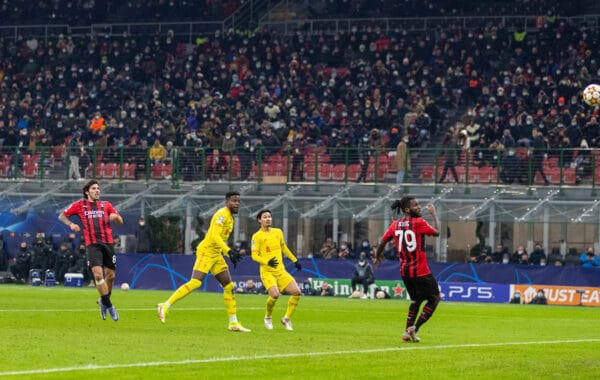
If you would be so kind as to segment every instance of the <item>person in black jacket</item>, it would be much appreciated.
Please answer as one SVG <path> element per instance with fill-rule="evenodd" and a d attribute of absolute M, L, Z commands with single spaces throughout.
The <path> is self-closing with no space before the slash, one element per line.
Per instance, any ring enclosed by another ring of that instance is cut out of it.
<path fill-rule="evenodd" d="M 28 279 L 31 262 L 31 253 L 26 242 L 22 241 L 18 253 L 16 257 L 16 263 L 10 267 L 10 271 L 17 280 L 25 283 Z"/>
<path fill-rule="evenodd" d="M 66 273 L 67 273 L 73 259 L 73 253 L 68 242 L 63 242 L 60 246 L 57 253 L 56 258 L 54 269 L 55 273 L 55 278 L 59 283 L 64 281 L 64 277 Z"/>
<path fill-rule="evenodd" d="M 0 271 L 6 271 L 8 267 L 8 257 L 5 249 L 4 248 L 3 236 L 0 233 Z"/>
<path fill-rule="evenodd" d="M 536 295 L 529 303 L 530 304 L 536 304 L 547 305 L 548 303 L 548 301 L 545 295 L 545 293 L 543 289 L 538 289 L 538 291 Z"/>
<path fill-rule="evenodd" d="M 360 298 L 368 298 L 368 294 L 367 296 L 369 286 L 374 283 L 375 279 L 372 267 L 368 260 L 366 252 L 360 252 L 360 257 L 358 262 L 355 267 L 354 274 L 351 280 L 352 293 L 354 293 L 358 284 L 362 284 L 363 288 L 363 292 Z"/>
<path fill-rule="evenodd" d="M 533 140 L 532 138 L 531 148 L 533 148 L 532 161 L 532 168 L 531 172 L 530 185 L 535 181 L 535 176 L 538 171 L 543 179 L 546 186 L 549 185 L 549 180 L 548 180 L 543 167 L 544 153 L 546 152 L 547 146 L 546 142 L 542 133 L 535 127 L 532 131 Z"/>

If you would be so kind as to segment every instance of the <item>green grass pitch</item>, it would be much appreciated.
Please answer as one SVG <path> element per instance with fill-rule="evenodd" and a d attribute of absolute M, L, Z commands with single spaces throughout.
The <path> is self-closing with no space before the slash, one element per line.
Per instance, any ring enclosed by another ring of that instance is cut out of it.
<path fill-rule="evenodd" d="M 278 321 L 287 306 L 287 295 L 280 298 L 274 313 L 275 328 L 271 331 L 264 329 L 262 321 L 266 296 L 237 295 L 238 318 L 252 333 L 234 333 L 227 330 L 227 319 L 221 294 L 196 292 L 176 304 L 171 310 L 164 325 L 156 318 L 156 304 L 165 300 L 171 292 L 142 290 L 114 291 L 112 298 L 122 319 L 101 321 L 96 303 L 97 295 L 94 288 L 37 288 L 25 285 L 1 285 L 0 290 L 0 379 L 78 379 L 87 378 L 136 379 L 518 379 L 598 379 L 600 375 L 600 308 L 460 303 L 442 302 L 434 316 L 420 331 L 421 342 L 417 344 L 403 343 L 401 339 L 408 303 L 400 300 L 368 300 L 337 298 L 303 297 L 293 319 L 295 331 L 286 331 Z"/>

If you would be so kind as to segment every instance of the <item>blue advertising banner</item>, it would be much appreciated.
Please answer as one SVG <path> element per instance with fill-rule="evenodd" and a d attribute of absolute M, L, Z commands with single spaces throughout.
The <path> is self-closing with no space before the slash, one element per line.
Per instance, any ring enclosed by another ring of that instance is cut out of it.
<path fill-rule="evenodd" d="M 568 267 L 545 267 L 522 265 L 438 263 L 431 263 L 430 266 L 434 275 L 440 283 L 501 284 L 528 284 L 600 287 L 600 269 L 596 268 Z M 189 279 L 196 255 L 158 254 L 122 254 L 117 256 L 117 284 L 127 282 L 132 288 L 147 289 L 167 289 L 174 290 Z M 303 268 L 299 273 L 289 260 L 285 260 L 286 267 L 299 284 L 310 279 L 351 278 L 354 270 L 355 261 L 343 260 L 300 259 Z M 234 281 L 239 282 L 249 279 L 260 281 L 258 264 L 246 256 L 231 273 Z M 400 280 L 398 261 L 385 261 L 375 272 L 376 280 Z M 201 289 L 209 291 L 221 291 L 220 286 L 210 274 Z M 452 296 L 460 297 L 469 293 L 456 291 Z"/>
<path fill-rule="evenodd" d="M 483 302 L 506 303 L 510 301 L 510 284 L 488 284 L 466 283 L 455 283 L 439 282 L 442 300 L 448 301 L 471 302 Z"/>

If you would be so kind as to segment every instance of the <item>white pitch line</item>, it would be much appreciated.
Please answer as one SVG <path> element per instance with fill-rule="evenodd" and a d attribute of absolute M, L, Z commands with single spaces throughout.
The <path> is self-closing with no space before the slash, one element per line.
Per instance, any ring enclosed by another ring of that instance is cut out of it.
<path fill-rule="evenodd" d="M 0 309 L 0 313 L 24 313 L 22 312 L 31 313 L 44 313 L 75 312 L 97 312 L 99 308 L 95 307 L 96 308 L 74 309 L 7 309 Z M 201 308 L 178 308 L 175 310 L 182 311 L 215 311 L 217 310 L 222 311 L 224 307 L 205 307 Z M 118 311 L 156 311 L 156 307 L 150 308 L 145 307 L 143 308 L 118 308 Z M 264 310 L 264 307 L 246 307 L 240 310 Z"/>
<path fill-rule="evenodd" d="M 537 345 L 589 343 L 600 342 L 600 338 L 592 339 L 566 340 L 523 342 L 508 342 L 472 344 L 442 345 L 429 346 L 425 345 L 409 345 L 405 347 L 394 347 L 373 349 L 315 352 L 245 356 L 221 358 L 192 359 L 177 361 L 163 361 L 131 363 L 98 365 L 92 364 L 82 366 L 12 371 L 0 372 L 0 376 L 12 376 L 42 374 L 66 372 L 102 370 L 108 369 L 152 367 L 182 365 L 224 362 L 246 360 L 282 359 L 304 357 L 317 357 L 341 355 L 363 354 L 402 351 L 431 350 L 436 349 L 440 350 L 508 346 Z"/>

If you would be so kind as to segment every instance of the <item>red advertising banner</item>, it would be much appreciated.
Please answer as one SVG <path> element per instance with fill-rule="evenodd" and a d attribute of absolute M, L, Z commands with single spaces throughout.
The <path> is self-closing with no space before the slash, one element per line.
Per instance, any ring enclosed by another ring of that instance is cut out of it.
<path fill-rule="evenodd" d="M 537 294 L 539 290 L 543 290 L 549 304 L 558 305 L 567 305 L 600 306 L 600 288 L 586 287 L 553 286 L 551 285 L 519 285 L 513 284 L 511 287 L 511 299 L 515 292 L 521 292 L 522 303 L 529 303 Z"/>

